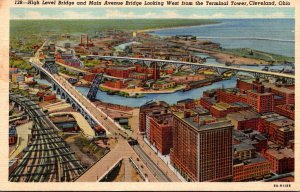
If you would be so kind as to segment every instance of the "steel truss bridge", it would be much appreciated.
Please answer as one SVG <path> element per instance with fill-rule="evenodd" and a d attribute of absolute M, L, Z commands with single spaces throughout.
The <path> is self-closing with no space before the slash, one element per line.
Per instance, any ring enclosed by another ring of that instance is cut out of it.
<path fill-rule="evenodd" d="M 206 64 L 187 62 L 172 60 L 166 60 L 147 58 L 139 58 L 127 57 L 109 56 L 89 55 L 85 57 L 88 59 L 95 59 L 114 60 L 122 62 L 126 62 L 126 61 L 132 64 L 132 65 L 137 64 L 143 64 L 147 66 L 147 67 L 151 67 L 156 63 L 162 70 L 165 66 L 170 65 L 176 66 L 176 70 L 180 70 L 182 67 L 186 66 L 190 67 L 193 71 L 197 71 L 200 69 L 211 69 L 215 71 L 219 74 L 221 75 L 228 71 L 232 71 L 235 74 L 239 72 L 245 72 L 250 74 L 254 77 L 260 78 L 264 78 L 266 79 L 271 77 L 283 79 L 288 84 L 294 84 L 295 79 L 295 75 L 274 72 L 258 70 L 259 69 L 254 69 L 246 68 L 231 66 L 226 66 L 213 64 L 209 64 L 205 63 Z"/>
<path fill-rule="evenodd" d="M 62 182 L 73 181 L 73 179 L 79 176 L 85 169 L 77 159 L 66 143 L 62 139 L 59 135 L 59 130 L 49 119 L 40 108 L 38 105 L 25 97 L 16 94 L 10 93 L 9 98 L 16 105 L 18 105 L 25 110 L 33 120 L 34 124 L 31 133 L 31 141 L 26 149 L 24 149 L 23 154 L 18 165 L 9 176 L 9 181 L 14 182 Z"/>
<path fill-rule="evenodd" d="M 82 103 L 87 101 L 80 101 L 80 94 L 76 89 L 76 92 L 71 92 L 72 90 L 65 89 L 68 83 L 68 86 L 71 86 L 67 81 L 63 82 L 58 81 L 57 76 L 58 78 L 57 73 L 56 66 L 54 63 L 43 67 L 41 62 L 37 61 L 38 60 L 31 59 L 30 61 L 31 65 L 39 71 L 39 73 L 43 73 L 51 83 L 54 91 L 63 99 L 65 99 L 67 103 L 70 103 L 72 107 L 73 108 L 78 112 L 82 114 L 84 118 L 88 121 L 90 125 L 95 125 L 97 124 L 101 126 L 105 129 L 107 135 L 108 134 L 110 133 L 105 126 L 103 126 L 101 122 L 96 119 L 98 118 L 94 116 L 87 108 L 87 107 Z M 84 99 L 88 100 L 84 97 Z"/>

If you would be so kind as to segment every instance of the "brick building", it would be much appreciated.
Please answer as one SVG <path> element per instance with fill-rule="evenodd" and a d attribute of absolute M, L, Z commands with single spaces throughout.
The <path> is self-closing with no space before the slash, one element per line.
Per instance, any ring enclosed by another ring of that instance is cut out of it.
<path fill-rule="evenodd" d="M 186 99 L 178 101 L 177 100 L 177 105 L 178 107 L 182 107 L 184 109 L 191 109 L 195 107 L 196 103 L 194 99 Z"/>
<path fill-rule="evenodd" d="M 119 89 L 122 89 L 127 87 L 127 84 L 120 80 L 111 80 L 113 81 L 108 80 L 106 81 L 105 81 L 104 85 L 108 87 Z"/>
<path fill-rule="evenodd" d="M 145 134 L 146 132 L 146 120 L 147 114 L 155 114 L 167 113 L 169 109 L 169 105 L 166 102 L 162 101 L 153 101 L 145 104 L 140 107 L 139 116 L 139 131 L 141 134 Z M 150 116 L 152 115 L 148 115 Z"/>
<path fill-rule="evenodd" d="M 250 106 L 244 103 L 240 102 L 228 103 L 220 102 L 213 104 L 210 108 L 210 112 L 213 116 L 218 118 L 225 117 L 226 117 L 226 115 L 230 113 L 239 111 L 243 110 L 247 110 L 250 109 Z"/>
<path fill-rule="evenodd" d="M 90 73 L 88 74 L 84 74 L 83 79 L 86 81 L 92 82 L 96 75 L 97 74 Z"/>
<path fill-rule="evenodd" d="M 205 108 L 209 110 L 210 110 L 211 106 L 213 106 L 216 102 L 217 104 L 217 100 L 215 98 L 211 97 L 202 97 L 200 100 L 200 104 Z"/>
<path fill-rule="evenodd" d="M 261 132 L 267 133 L 269 138 L 269 140 L 281 145 L 287 145 L 289 140 L 293 140 L 294 138 L 294 121 L 286 117 L 280 115 L 276 113 L 269 113 L 262 116 L 261 115 L 261 119 L 259 122 L 258 126 L 258 130 Z"/>
<path fill-rule="evenodd" d="M 255 147 L 256 152 L 261 152 L 266 149 L 268 148 L 268 141 L 266 137 L 262 134 L 256 131 L 248 132 L 250 131 L 241 132 L 243 131 L 237 130 L 235 129 L 233 132 L 233 144 L 245 143 L 254 147 Z"/>
<path fill-rule="evenodd" d="M 163 115 L 159 115 L 150 117 L 150 140 L 149 140 L 152 145 L 155 146 L 162 155 L 166 155 L 170 153 L 170 149 L 172 146 L 172 139 L 173 141 L 172 132 L 172 126 L 173 124 L 172 119 L 172 115 L 170 114 L 167 114 Z"/>
<path fill-rule="evenodd" d="M 266 82 L 263 82 L 264 86 L 270 88 L 270 91 L 276 95 L 280 96 L 284 98 L 285 98 L 285 104 L 295 104 L 295 89 L 293 88 L 289 88 L 282 86 L 278 86 L 278 85 Z"/>
<path fill-rule="evenodd" d="M 249 90 L 245 93 L 247 93 L 247 103 L 254 108 L 257 112 L 261 113 L 272 112 L 274 109 L 274 94 L 272 93 L 267 93 L 263 91 L 264 89 L 262 86 L 258 91 L 254 90 Z"/>
<path fill-rule="evenodd" d="M 278 174 L 287 173 L 285 172 L 290 172 L 294 171 L 294 151 L 291 149 L 286 148 L 282 149 L 269 149 L 265 151 L 264 156 L 271 162 L 272 166 L 272 171 Z"/>
<path fill-rule="evenodd" d="M 134 79 L 147 80 L 154 78 L 153 77 L 153 75 L 151 74 L 145 73 L 134 72 L 130 73 L 129 77 Z"/>
<path fill-rule="evenodd" d="M 247 103 L 247 95 L 244 93 L 239 92 L 239 90 L 237 89 L 220 89 L 216 91 L 217 100 L 220 102 L 230 103 L 237 102 L 242 102 Z"/>
<path fill-rule="evenodd" d="M 275 112 L 283 116 L 285 116 L 293 120 L 295 119 L 295 105 L 293 104 L 285 104 L 283 105 L 278 105 L 274 107 L 274 112 Z"/>
<path fill-rule="evenodd" d="M 229 121 L 206 122 L 204 117 L 198 116 L 189 116 L 188 114 L 174 113 L 173 124 L 173 147 L 170 154 L 171 163 L 181 174 L 187 181 L 226 181 L 231 179 L 232 175 L 232 131 L 233 127 Z"/>
<path fill-rule="evenodd" d="M 237 182 L 240 181 L 245 181 L 260 180 L 265 176 L 266 176 L 270 175 L 271 165 L 270 161 L 258 154 L 254 157 L 243 161 L 238 160 L 234 160 L 233 167 L 233 181 Z"/>
<path fill-rule="evenodd" d="M 232 113 L 229 113 L 226 118 L 231 121 L 231 122 L 234 126 L 234 128 L 239 130 L 250 129 L 256 130 L 257 128 L 260 117 L 260 115 L 256 112 L 251 110 L 247 110 L 245 111 L 240 111 Z"/>
<path fill-rule="evenodd" d="M 106 68 L 105 70 L 106 74 L 112 76 L 122 78 L 129 78 L 130 73 L 135 71 L 135 68 L 133 67 L 109 67 L 111 68 Z"/>
<path fill-rule="evenodd" d="M 295 91 L 293 87 L 291 88 L 286 87 L 282 86 L 267 82 L 259 82 L 259 80 L 258 79 L 254 80 L 242 80 L 238 79 L 237 82 L 237 88 L 241 90 L 241 91 L 256 90 L 254 89 L 260 86 L 264 86 L 264 89 L 266 89 L 268 93 L 269 92 L 273 93 L 273 94 L 278 97 L 275 97 L 276 102 L 275 103 L 274 102 L 275 106 L 281 104 L 294 104 L 295 102 Z M 283 100 L 286 103 L 282 103 Z"/>

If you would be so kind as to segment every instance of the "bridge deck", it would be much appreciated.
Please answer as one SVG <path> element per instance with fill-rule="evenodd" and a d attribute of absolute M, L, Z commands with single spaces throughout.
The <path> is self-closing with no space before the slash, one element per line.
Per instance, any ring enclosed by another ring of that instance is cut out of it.
<path fill-rule="evenodd" d="M 121 159 L 127 158 L 137 159 L 138 157 L 136 154 L 127 142 L 126 140 L 118 140 L 119 143 L 106 155 L 89 169 L 85 172 L 79 177 L 78 177 L 76 181 L 83 182 L 93 182 L 97 181 L 101 178 L 112 168 L 111 166 L 118 162 Z M 149 181 L 157 181 L 157 180 L 148 169 L 144 164 L 142 169 L 141 167 L 142 172 L 147 174 L 148 176 Z M 138 165 L 141 165 L 141 161 L 139 161 Z"/>
<path fill-rule="evenodd" d="M 168 63 L 173 64 L 192 65 L 194 65 L 204 67 L 213 67 L 218 68 L 231 70 L 235 70 L 247 72 L 264 74 L 267 75 L 271 75 L 281 77 L 290 78 L 294 79 L 296 77 L 293 75 L 281 73 L 272 72 L 259 70 L 255 69 L 245 68 L 230 66 L 226 66 L 214 64 L 204 63 L 197 63 L 187 62 L 172 60 L 166 60 L 147 58 L 139 58 L 125 57 L 109 56 L 89 55 L 86 57 L 94 58 L 113 59 L 133 60 L 140 61 L 160 62 Z"/>

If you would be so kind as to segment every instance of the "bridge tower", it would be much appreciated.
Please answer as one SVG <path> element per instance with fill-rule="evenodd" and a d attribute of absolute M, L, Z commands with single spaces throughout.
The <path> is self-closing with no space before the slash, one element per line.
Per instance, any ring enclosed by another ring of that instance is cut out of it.
<path fill-rule="evenodd" d="M 47 70 L 52 74 L 57 74 L 58 72 L 58 70 L 55 63 L 55 58 L 51 57 L 52 58 L 45 58 L 45 61 L 43 67 Z"/>
<path fill-rule="evenodd" d="M 93 80 L 91 87 L 89 90 L 88 95 L 87 93 L 87 98 L 92 101 L 95 100 L 97 92 L 98 92 L 98 88 L 101 82 L 103 77 L 103 73 L 99 74 L 97 74 Z"/>

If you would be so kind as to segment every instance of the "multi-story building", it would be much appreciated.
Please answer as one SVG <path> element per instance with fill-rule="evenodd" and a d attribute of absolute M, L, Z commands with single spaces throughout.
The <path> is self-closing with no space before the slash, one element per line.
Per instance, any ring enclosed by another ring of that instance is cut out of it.
<path fill-rule="evenodd" d="M 226 117 L 226 115 L 230 113 L 239 111 L 243 110 L 247 110 L 250 109 L 250 106 L 245 103 L 241 102 L 228 103 L 220 102 L 218 103 L 216 103 L 210 107 L 210 112 L 213 116 L 218 118 L 225 117 Z"/>
<path fill-rule="evenodd" d="M 260 89 L 256 90 L 248 90 L 247 93 L 247 103 L 254 108 L 257 112 L 261 113 L 272 112 L 274 109 L 274 95 L 275 94 L 271 93 L 264 92 L 264 88 L 262 86 Z"/>
<path fill-rule="evenodd" d="M 244 111 L 240 111 L 232 113 L 229 113 L 226 118 L 231 121 L 232 124 L 234 125 L 235 129 L 242 130 L 251 128 L 250 129 L 256 130 L 257 128 L 260 116 L 257 112 L 250 110 L 246 110 Z"/>
<path fill-rule="evenodd" d="M 231 103 L 236 102 L 240 102 L 247 103 L 247 95 L 245 93 L 241 93 L 238 89 L 232 88 L 234 89 L 220 89 L 216 91 L 217 100 L 220 102 Z"/>
<path fill-rule="evenodd" d="M 246 160 L 234 160 L 233 167 L 233 181 L 243 181 L 260 180 L 265 176 L 270 175 L 271 165 L 270 161 L 258 154 L 255 155 L 257 156 L 248 159 Z"/>
<path fill-rule="evenodd" d="M 241 90 L 242 91 L 254 90 L 256 86 L 257 87 L 262 86 L 270 92 L 274 94 L 275 96 L 275 100 L 277 100 L 278 101 L 274 102 L 275 107 L 278 104 L 294 104 L 295 102 L 295 92 L 294 87 L 291 88 L 285 87 L 281 85 L 277 85 L 272 83 L 266 82 L 259 82 L 259 80 L 258 79 L 254 80 L 253 79 L 249 80 L 239 80 L 238 78 L 237 83 L 237 88 Z M 281 103 L 283 102 L 280 100 L 282 100 L 286 103 Z"/>
<path fill-rule="evenodd" d="M 269 149 L 264 152 L 264 156 L 271 162 L 272 166 L 271 168 L 274 173 L 280 174 L 294 171 L 294 152 L 293 150 L 288 148 L 283 148 L 285 149 Z"/>
<path fill-rule="evenodd" d="M 283 105 L 278 105 L 274 107 L 274 112 L 275 112 L 283 116 L 285 116 L 289 118 L 294 120 L 295 118 L 295 105 L 293 104 L 287 104 Z"/>
<path fill-rule="evenodd" d="M 135 71 L 135 67 L 109 67 L 111 68 L 106 68 L 105 70 L 106 74 L 112 76 L 122 78 L 129 78 L 131 72 Z"/>
<path fill-rule="evenodd" d="M 294 87 L 290 87 L 290 88 L 282 86 L 279 86 L 275 84 L 267 82 L 264 82 L 263 85 L 268 88 L 270 89 L 270 91 L 276 95 L 280 96 L 284 98 L 285 98 L 286 103 L 284 104 L 295 104 L 295 91 Z"/>
<path fill-rule="evenodd" d="M 152 145 L 155 146 L 162 155 L 166 155 L 170 153 L 170 149 L 172 146 L 173 137 L 172 136 L 172 126 L 173 124 L 172 119 L 172 115 L 170 114 L 166 114 L 162 115 L 154 116 L 150 117 L 150 138 L 149 140 Z"/>
<path fill-rule="evenodd" d="M 175 106 L 177 106 L 184 109 L 190 109 L 194 108 L 196 103 L 194 99 L 192 99 L 188 98 L 190 99 L 186 99 L 178 101 L 177 100 L 177 105 Z"/>
<path fill-rule="evenodd" d="M 229 121 L 212 121 L 212 117 L 210 117 L 208 122 L 205 121 L 205 117 L 197 115 L 195 116 L 190 116 L 190 113 L 174 113 L 173 118 L 173 147 L 170 154 L 171 163 L 181 174 L 187 181 L 226 181 L 231 179 L 232 175 L 232 131 L 233 127 Z"/>
<path fill-rule="evenodd" d="M 286 117 L 280 115 L 276 113 L 267 113 L 269 114 L 264 114 L 261 118 L 258 125 L 258 130 L 261 132 L 267 133 L 268 135 L 269 140 L 281 145 L 287 145 L 289 140 L 293 140 L 294 138 L 294 121 Z"/>
<path fill-rule="evenodd" d="M 251 131 L 251 132 L 247 130 L 243 131 L 237 130 L 235 129 L 233 132 L 233 144 L 245 143 L 251 145 L 255 147 L 256 152 L 261 152 L 266 149 L 268 148 L 267 138 L 262 134 L 256 131 Z"/>
<path fill-rule="evenodd" d="M 152 113 L 153 114 L 156 114 L 167 113 L 169 108 L 169 106 L 166 102 L 162 101 L 153 101 L 145 104 L 140 107 L 139 118 L 139 131 L 141 134 L 145 134 L 146 132 L 146 122 L 147 124 L 146 117 L 148 113 L 150 117 Z"/>
<path fill-rule="evenodd" d="M 295 133 L 294 128 L 295 130 L 294 126 L 286 126 L 284 127 L 283 127 L 276 129 L 275 134 L 275 139 L 274 139 L 276 143 L 283 146 L 287 146 L 288 145 L 290 140 L 294 140 L 294 135 Z"/>
<path fill-rule="evenodd" d="M 217 100 L 213 97 L 202 97 L 200 100 L 200 104 L 205 108 L 209 110 L 210 110 L 211 106 L 213 106 L 216 102 L 217 104 Z"/>
<path fill-rule="evenodd" d="M 83 79 L 86 81 L 92 82 L 96 75 L 97 74 L 90 73 L 86 73 L 85 75 L 84 73 Z"/>
<path fill-rule="evenodd" d="M 127 86 L 127 84 L 120 80 L 111 80 L 113 81 L 108 80 L 106 81 L 105 81 L 104 85 L 108 87 L 119 89 L 126 88 Z"/>

